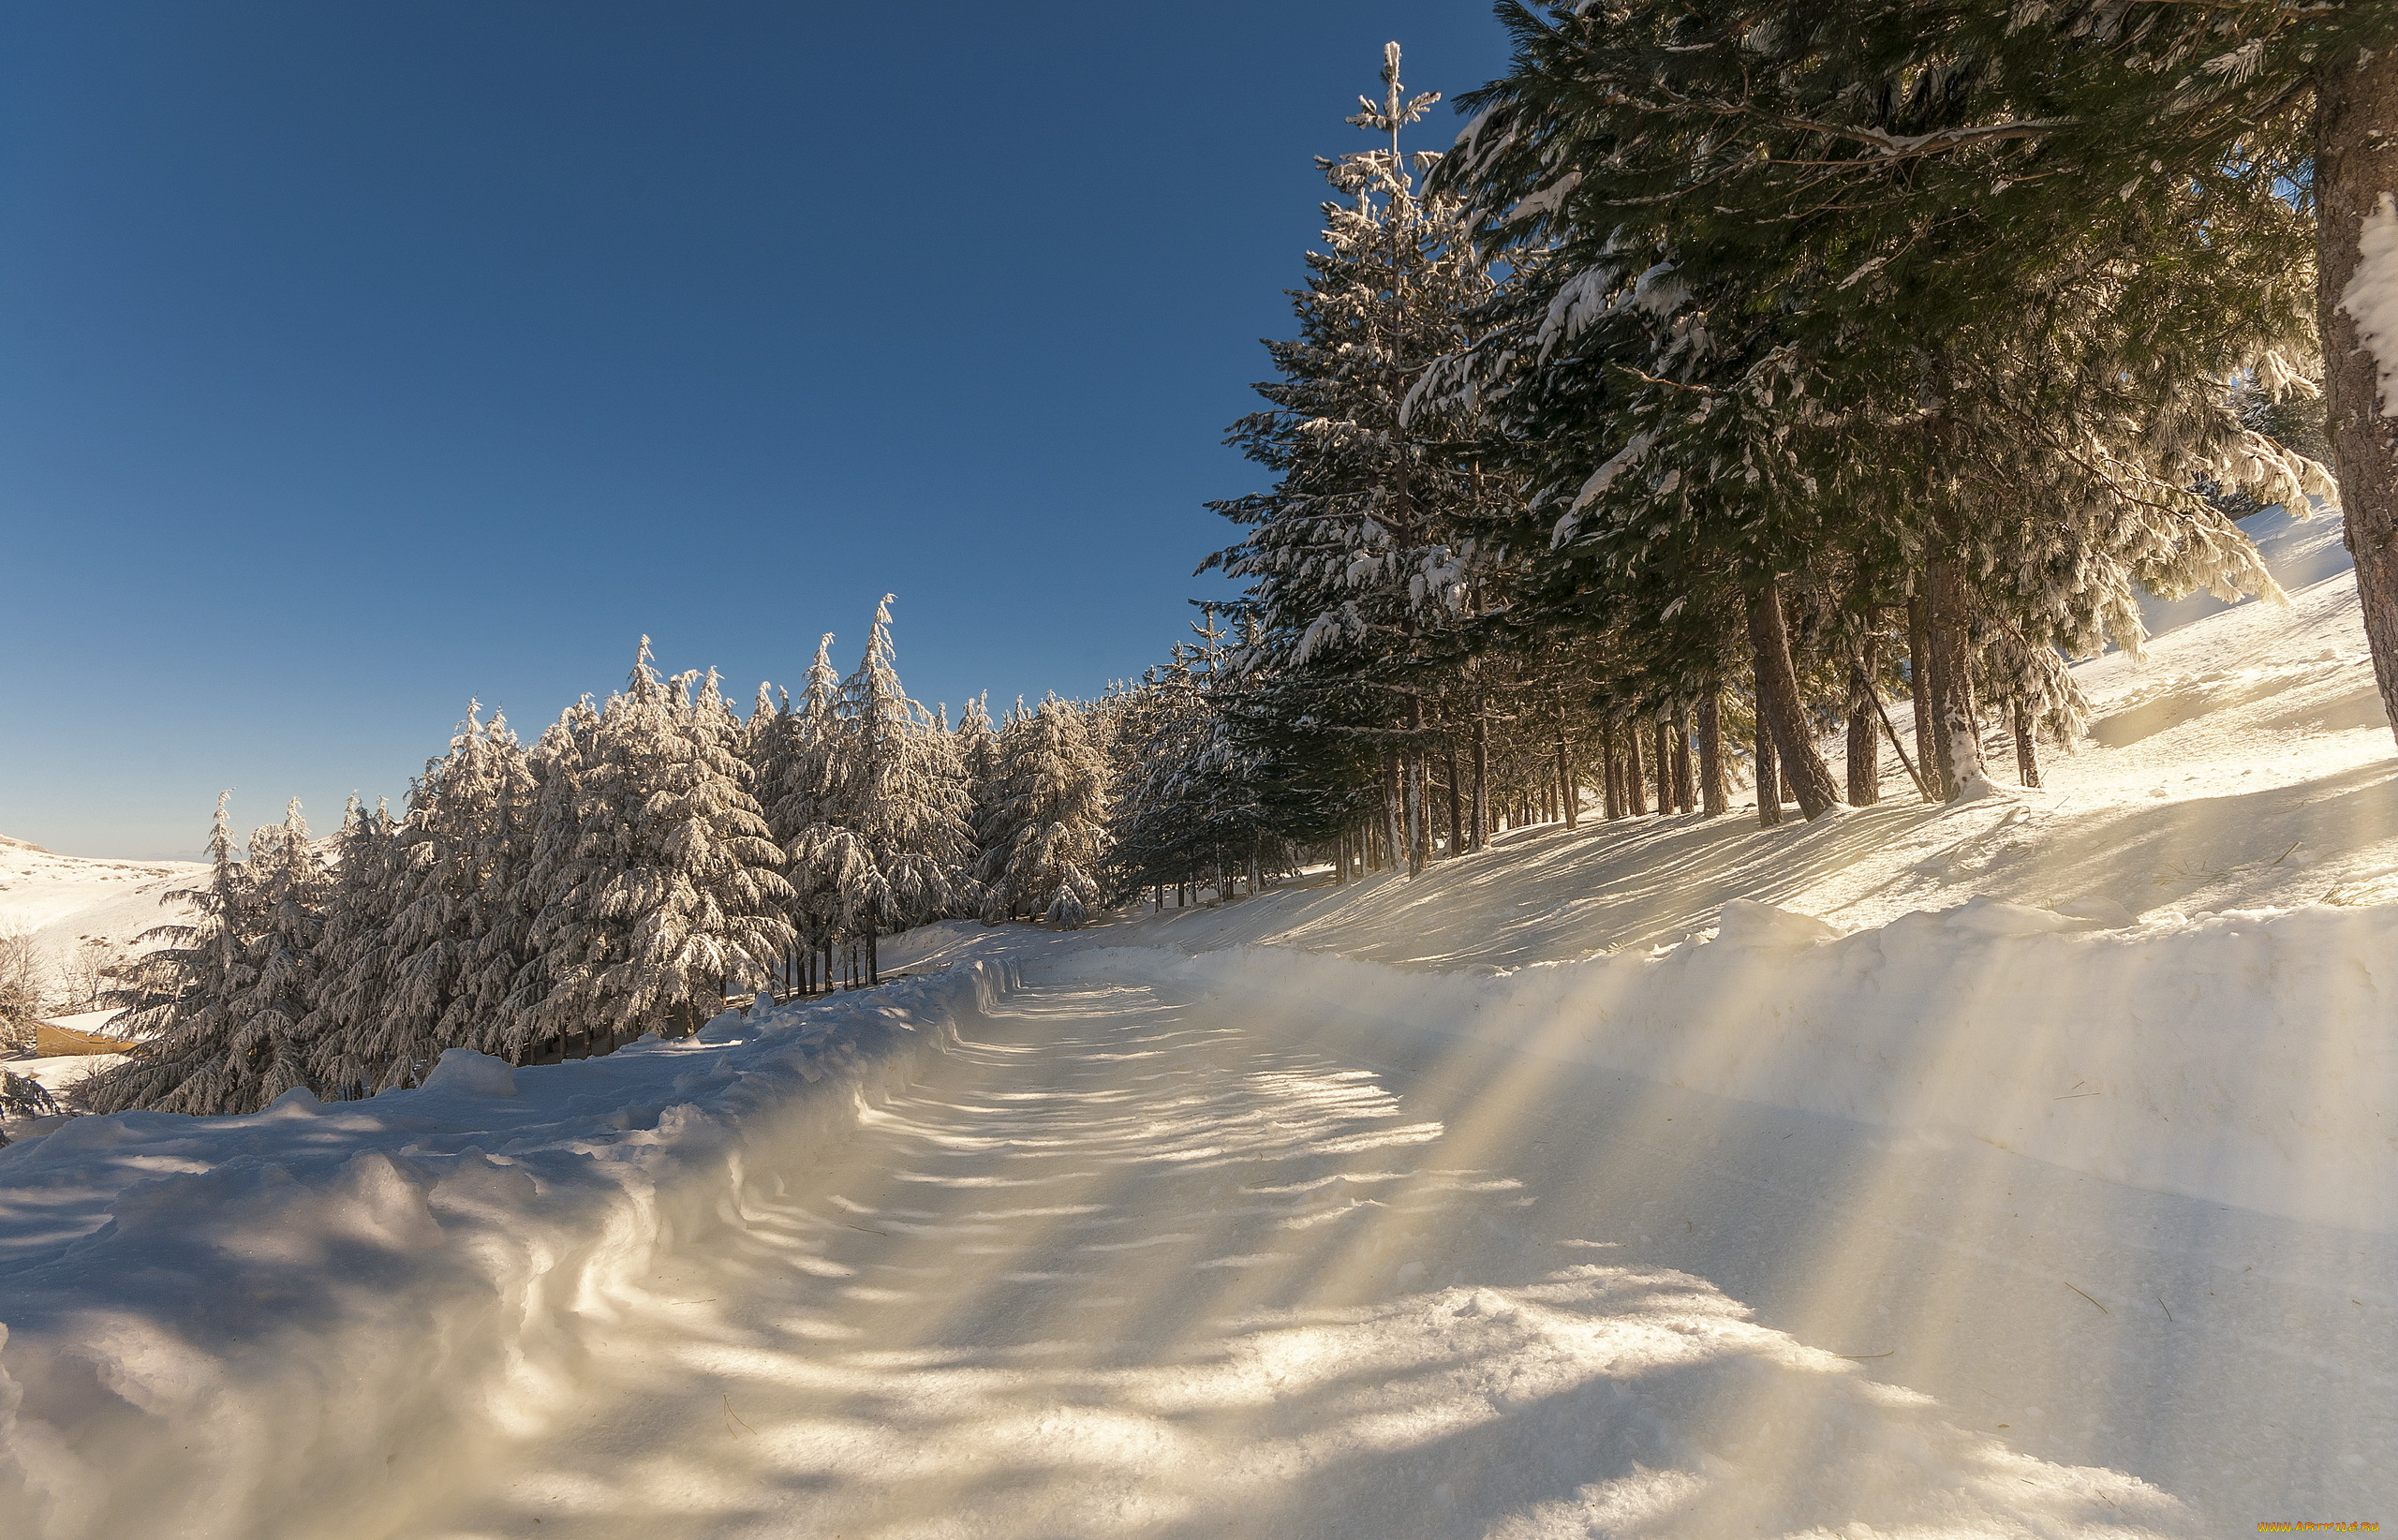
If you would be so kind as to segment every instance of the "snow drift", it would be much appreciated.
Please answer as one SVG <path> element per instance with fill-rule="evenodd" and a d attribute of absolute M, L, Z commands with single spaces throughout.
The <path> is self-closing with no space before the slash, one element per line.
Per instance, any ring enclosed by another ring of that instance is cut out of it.
<path fill-rule="evenodd" d="M 453 1049 L 421 1089 L 326 1105 L 295 1091 L 256 1117 L 203 1119 L 145 1112 L 79 1119 L 47 1137 L 0 1152 L 0 1260 L 10 1271 L 0 1311 L 0 1536 L 79 1537 L 380 1533 L 404 1525 L 418 1495 L 392 1473 L 440 1470 L 471 1480 L 481 1443 L 572 1412 L 578 1362 L 667 1255 L 742 1221 L 752 1171 L 796 1168 L 955 1038 L 955 1022 L 1004 985 L 1008 963 L 971 962 L 861 997 L 719 1018 L 694 1042 L 645 1043 L 605 1059 L 525 1070 Z"/>
<path fill-rule="evenodd" d="M 1438 975 L 1285 947 L 1243 946 L 1191 955 L 1138 948 L 1083 954 L 1082 969 L 1168 978 L 1255 997 L 1258 1013 L 1347 1018 L 1364 1042 L 1374 1033 L 1455 1034 L 1710 1094 L 1828 1115 L 1936 1139 L 1968 1138 L 2129 1186 L 2228 1203 L 2304 1222 L 2386 1232 L 2398 1227 L 2398 1044 L 2391 1038 L 2398 910 L 2328 907 L 2193 916 L 2163 911 L 2137 923 L 2099 903 L 2081 915 L 1980 899 L 1844 936 L 1820 921 L 1746 900 L 1727 903 L 1718 933 L 1656 952 Z"/>

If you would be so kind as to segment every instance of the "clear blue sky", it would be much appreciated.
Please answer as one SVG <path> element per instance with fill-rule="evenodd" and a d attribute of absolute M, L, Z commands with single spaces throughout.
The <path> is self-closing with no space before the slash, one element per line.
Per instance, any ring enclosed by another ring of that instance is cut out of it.
<path fill-rule="evenodd" d="M 824 629 L 847 668 L 878 596 L 896 591 L 902 675 L 925 701 L 1095 691 L 1161 657 L 1211 582 L 1189 574 L 1231 531 L 1200 505 L 1256 481 L 1219 438 L 1266 369 L 1258 337 L 1281 334 L 1324 190 L 1310 158 L 1365 144 L 1342 121 L 1397 37 L 1414 85 L 1457 93 L 1503 66 L 1503 37 L 1480 0 L 1221 0 L 1206 6 L 771 3 L 436 0 L 380 6 L 307 0 L 84 0 L 16 9 L 0 61 L 0 630 L 15 679 L 0 733 L 0 832 L 77 854 L 192 853 L 221 786 L 247 828 L 299 794 L 325 830 L 349 791 L 397 797 L 473 696 L 504 708 L 528 738 L 577 694 L 616 685 L 644 630 L 668 668 L 719 666 L 745 699 L 761 677 L 795 683 Z M 1445 145 L 1458 122 L 1443 107 L 1417 142 Z"/>

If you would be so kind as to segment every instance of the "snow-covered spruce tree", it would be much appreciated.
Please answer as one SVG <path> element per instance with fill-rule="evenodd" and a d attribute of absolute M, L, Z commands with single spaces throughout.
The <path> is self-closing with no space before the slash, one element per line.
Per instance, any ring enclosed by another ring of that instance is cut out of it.
<path fill-rule="evenodd" d="M 829 987 L 834 970 L 835 951 L 852 906 L 869 896 L 873 877 L 870 860 L 856 833 L 839 822 L 850 763 L 848 728 L 841 716 L 840 679 L 829 658 L 833 635 L 822 637 L 796 707 L 780 712 L 762 771 L 762 793 L 772 834 L 787 856 L 786 874 L 794 893 L 789 909 L 797 940 L 807 950 L 814 987 Z"/>
<path fill-rule="evenodd" d="M 484 728 L 481 748 L 470 765 L 474 817 L 456 831 L 469 845 L 461 867 L 456 925 L 467 941 L 451 996 L 437 1029 L 437 1044 L 497 1052 L 514 1037 L 514 1024 L 536 1005 L 547 985 L 544 964 L 532 940 L 532 927 L 540 908 L 531 880 L 540 785 L 534 756 L 521 746 L 502 716 L 496 715 Z"/>
<path fill-rule="evenodd" d="M 1464 240 L 1454 200 L 1419 197 L 1415 173 L 1436 157 L 1404 153 L 1400 134 L 1439 98 L 1405 93 L 1396 43 L 1385 50 L 1383 96 L 1350 122 L 1389 139 L 1388 146 L 1320 163 L 1341 198 L 1325 204 L 1324 250 L 1308 255 L 1309 285 L 1295 295 L 1300 335 L 1268 347 L 1280 378 L 1257 387 L 1271 407 L 1235 423 L 1230 441 L 1278 477 L 1273 490 L 1210 505 L 1249 530 L 1245 540 L 1208 562 L 1251 585 L 1243 613 L 1259 629 L 1241 669 L 1261 687 L 1251 694 L 1252 715 L 1313 724 L 1313 733 L 1365 733 L 1386 763 L 1391 842 L 1416 870 L 1431 851 L 1427 764 L 1441 737 L 1428 701 L 1462 659 L 1449 633 L 1471 609 L 1480 554 L 1475 532 L 1487 488 L 1457 447 L 1473 434 L 1470 407 L 1456 402 L 1411 414 L 1402 407 L 1427 363 L 1467 344 L 1463 316 L 1492 290 L 1491 274 Z M 1346 745 L 1328 758 L 1354 764 Z"/>
<path fill-rule="evenodd" d="M 376 1076 L 362 1061 L 354 1046 L 373 1037 L 393 971 L 391 950 L 391 925 L 397 905 L 400 830 L 383 801 L 369 814 L 353 798 L 336 840 L 317 954 L 318 988 L 301 1033 L 306 1041 L 315 1082 L 328 1098 L 350 1099 L 374 1093 Z"/>
<path fill-rule="evenodd" d="M 1014 713 L 1000 737 L 999 795 L 978 873 L 984 887 L 984 918 L 995 921 L 1030 913 L 1067 929 L 1079 926 L 1102 901 L 1101 879 L 1109 844 L 1106 763 L 1091 743 L 1079 708 L 1052 695 L 1032 711 Z"/>
<path fill-rule="evenodd" d="M 757 988 L 791 945 L 790 887 L 778 871 L 783 860 L 748 788 L 748 767 L 723 744 L 716 716 L 691 698 L 692 674 L 666 682 L 654 670 L 644 637 L 627 688 L 599 709 L 573 708 L 553 733 L 529 879 L 544 896 L 529 936 L 541 956 L 548 988 L 511 1044 L 522 1058 L 555 1051 L 576 1057 L 652 1030 L 686 1032 L 720 1008 L 725 998 Z"/>
<path fill-rule="evenodd" d="M 1596 565 L 1609 602 L 1653 612 L 1708 604 L 1710 571 L 1759 601 L 1809 555 L 1843 546 L 1855 560 L 1912 564 L 1928 608 L 1933 724 L 1959 789 L 1978 780 L 1977 733 L 1970 718 L 1970 634 L 1991 595 L 1981 582 L 2008 547 L 2039 551 L 2044 573 L 2075 557 L 2079 569 L 2041 591 L 2056 607 L 2004 616 L 2043 643 L 2090 629 L 2089 610 L 2129 611 L 2129 583 L 2259 589 L 2263 572 L 2235 530 L 2191 492 L 2198 478 L 2228 469 L 2296 496 L 2310 468 L 2245 429 L 2226 408 L 2229 380 L 2243 367 L 2281 373 L 2291 336 L 2286 201 L 2218 168 L 2068 210 L 2036 188 L 2060 169 L 2014 160 L 2025 134 L 1981 132 L 1975 111 L 2026 120 L 2058 89 L 2050 77 L 2001 67 L 1921 7 L 1873 5 L 1703 14 L 1660 3 L 1535 16 L 1502 7 L 1519 43 L 1515 72 L 1471 99 L 1484 110 L 1442 174 L 1473 207 L 1487 244 L 1515 255 L 1521 278 L 1514 334 L 1483 349 L 1479 397 L 1565 475 L 1535 497 L 1568 564 Z M 1875 195 L 1816 196 L 1853 171 Z"/>
<path fill-rule="evenodd" d="M 411 787 L 405 814 L 392 845 L 388 894 L 371 901 L 382 908 L 380 977 L 372 981 L 343 979 L 331 998 L 318 1050 L 320 1074 L 333 1086 L 363 1088 L 365 1094 L 415 1084 L 445 1047 L 480 1044 L 493 1033 L 506 988 L 491 989 L 495 974 L 512 975 L 522 943 L 502 948 L 510 956 L 495 970 L 483 940 L 517 918 L 517 876 L 526 851 L 521 824 L 530 785 L 522 752 L 500 720 L 485 726 L 477 703 L 459 725 L 444 758 L 430 762 Z"/>
<path fill-rule="evenodd" d="M 1177 645 L 1168 665 L 1149 671 L 1127 708 L 1122 732 L 1136 751 L 1123 762 L 1114 783 L 1121 789 L 1111 808 L 1110 858 L 1120 885 L 1128 890 L 1154 884 L 1161 891 L 1185 884 L 1215 863 L 1214 811 L 1223 787 L 1208 771 L 1208 753 L 1222 727 L 1187 649 Z M 1004 832 L 1001 819 L 992 816 L 982 825 L 992 837 Z M 992 784 L 994 815 L 1001 784 L 995 772 Z"/>
<path fill-rule="evenodd" d="M 250 879 L 237 855 L 228 815 L 230 791 L 220 794 L 207 848 L 212 868 L 207 885 L 170 893 L 167 899 L 189 905 L 195 916 L 191 924 L 156 926 L 137 938 L 140 944 L 166 943 L 142 954 L 128 970 L 114 1001 L 126 1011 L 119 1023 L 140 1045 L 126 1061 L 87 1076 L 74 1087 L 71 1100 L 90 1112 L 109 1113 L 177 1102 L 170 1110 L 199 1112 L 228 1110 L 194 1103 L 205 1099 L 206 1087 L 180 1095 L 185 1086 L 229 1057 L 232 1034 L 231 1003 L 256 975 L 247 943 L 264 928 Z"/>
<path fill-rule="evenodd" d="M 954 751 L 969 790 L 968 822 L 977 840 L 975 858 L 979 863 L 982 834 L 989 826 L 999 793 L 999 762 L 998 728 L 988 714 L 987 690 L 969 700 L 954 734 Z"/>
<path fill-rule="evenodd" d="M 319 989 L 318 950 L 330 875 L 303 818 L 300 802 L 293 798 L 281 823 L 263 826 L 250 836 L 246 863 L 260 908 L 262 930 L 250 945 L 256 974 L 232 1004 L 237 1020 L 231 1054 L 260 1106 L 294 1088 L 315 1088 L 304 1027 Z"/>
<path fill-rule="evenodd" d="M 192 904 L 194 924 L 157 927 L 141 939 L 171 943 L 139 957 L 116 1000 L 127 1009 L 122 1023 L 140 1044 L 126 1061 L 80 1081 L 71 1094 L 78 1106 L 102 1113 L 140 1108 L 190 1114 L 248 1113 L 259 1110 L 283 1092 L 310 1083 L 300 1029 L 313 985 L 318 906 L 322 902 L 323 873 L 295 801 L 282 825 L 267 825 L 252 837 L 247 860 L 237 859 L 226 814 L 227 795 L 220 798 L 209 847 L 213 871 L 208 885 L 170 896 Z"/>
<path fill-rule="evenodd" d="M 864 948 L 867 979 L 879 978 L 878 937 L 955 912 L 973 898 L 969 869 L 976 849 L 970 825 L 971 793 L 945 733 L 939 731 L 925 709 L 907 695 L 896 669 L 890 633 L 892 595 L 879 604 L 861 662 L 840 688 L 846 758 L 832 821 L 855 837 L 866 864 L 843 899 L 845 928 Z"/>

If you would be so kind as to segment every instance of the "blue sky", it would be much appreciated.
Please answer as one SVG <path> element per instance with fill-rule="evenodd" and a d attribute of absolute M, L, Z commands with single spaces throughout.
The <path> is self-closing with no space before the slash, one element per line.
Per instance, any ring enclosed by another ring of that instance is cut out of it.
<path fill-rule="evenodd" d="M 308 0 L 86 1 L 17 10 L 0 68 L 0 627 L 18 680 L 0 733 L 0 832 L 72 853 L 151 857 L 196 851 L 216 790 L 234 787 L 237 822 L 266 822 L 295 794 L 327 829 L 349 791 L 397 797 L 473 696 L 504 708 L 528 737 L 577 694 L 614 687 L 645 631 L 668 668 L 719 666 L 745 698 L 762 677 L 795 683 L 825 629 L 846 669 L 879 595 L 896 591 L 902 674 L 925 701 L 1093 691 L 1161 657 L 1211 583 L 1189 574 L 1231 531 L 1200 505 L 1256 480 L 1219 440 L 1266 366 L 1258 337 L 1281 334 L 1324 190 L 1310 159 L 1366 142 L 1343 123 L 1391 37 L 1406 44 L 1411 85 L 1457 93 L 1502 68 L 1505 39 L 1481 1 L 860 6 L 504 0 L 372 6 Z M 1456 128 L 1444 106 L 1417 142 L 1437 148 Z"/>

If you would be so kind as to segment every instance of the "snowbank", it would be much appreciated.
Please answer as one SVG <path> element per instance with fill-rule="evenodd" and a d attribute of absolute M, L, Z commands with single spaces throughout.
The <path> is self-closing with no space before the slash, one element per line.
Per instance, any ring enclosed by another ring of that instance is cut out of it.
<path fill-rule="evenodd" d="M 435 1469 L 471 1481 L 495 1433 L 523 1434 L 573 1412 L 580 1362 L 668 1255 L 744 1221 L 751 1171 L 796 1170 L 955 1041 L 955 1022 L 1003 987 L 1009 964 L 975 961 L 860 996 L 718 1020 L 694 1042 L 641 1044 L 605 1059 L 525 1070 L 454 1049 L 422 1089 L 326 1105 L 296 1091 L 257 1117 L 206 1119 L 143 1112 L 81 1119 L 0 1156 L 0 1536 L 379 1534 L 403 1529 L 422 1494 L 389 1474 Z"/>
<path fill-rule="evenodd" d="M 1843 936 L 1818 920 L 1745 900 L 1726 905 L 1719 933 L 1657 952 L 1439 975 L 1280 946 L 1246 946 L 1192 955 L 1140 948 L 1085 953 L 1073 966 L 1119 976 L 1133 972 L 1255 997 L 1257 1013 L 1345 1017 L 1362 1032 L 1449 1033 L 1706 1093 L 1838 1117 L 1939 1140 L 1969 1138 L 2118 1183 L 2235 1205 L 2299 1221 L 2388 1232 L 2398 1224 L 2398 1043 L 2391 1038 L 2398 910 L 2332 908 L 2188 916 L 2166 911 L 2137 924 L 2096 904 L 2090 918 L 1983 899 Z"/>

